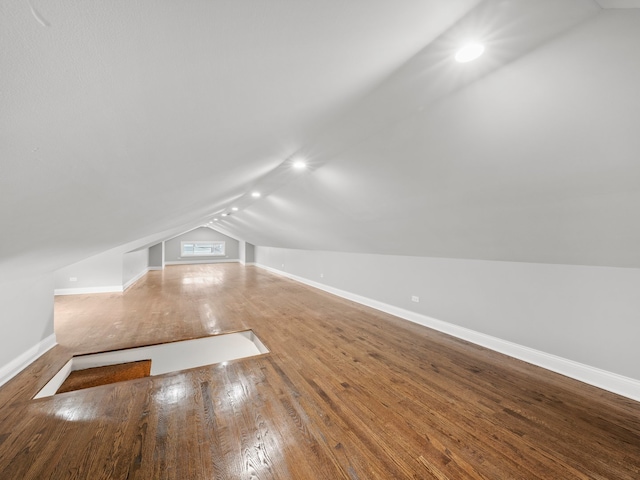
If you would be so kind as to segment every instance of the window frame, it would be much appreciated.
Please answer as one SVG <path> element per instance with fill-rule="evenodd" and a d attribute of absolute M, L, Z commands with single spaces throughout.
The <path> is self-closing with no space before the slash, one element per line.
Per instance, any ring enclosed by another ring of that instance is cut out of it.
<path fill-rule="evenodd" d="M 180 250 L 181 250 L 180 257 L 221 257 L 226 256 L 226 242 L 218 240 L 195 240 L 191 241 L 181 241 Z M 216 246 L 221 246 L 222 252 L 204 253 L 195 253 L 196 245 L 210 245 L 212 250 L 214 250 Z M 185 252 L 184 247 L 186 245 L 194 245 L 194 253 Z"/>

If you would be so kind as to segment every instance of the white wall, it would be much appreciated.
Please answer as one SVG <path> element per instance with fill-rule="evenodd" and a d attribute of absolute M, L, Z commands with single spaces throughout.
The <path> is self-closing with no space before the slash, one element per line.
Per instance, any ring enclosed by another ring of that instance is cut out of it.
<path fill-rule="evenodd" d="M 196 263 L 213 263 L 235 261 L 240 261 L 239 246 L 239 241 L 226 235 L 207 227 L 200 227 L 173 238 L 165 242 L 165 264 Z M 181 257 L 181 241 L 196 241 L 199 240 L 224 241 L 226 254 L 223 256 L 217 256 L 213 257 L 209 256 L 198 257 L 194 256 L 185 257 Z"/>
<path fill-rule="evenodd" d="M 148 270 L 149 248 L 143 248 L 135 251 L 123 253 L 117 250 L 111 250 L 65 267 L 54 272 L 55 295 L 110 292 L 121 292 Z"/>
<path fill-rule="evenodd" d="M 94 256 L 60 269 L 54 272 L 55 288 L 56 294 L 74 293 L 105 292 L 111 291 L 112 292 L 122 291 L 123 279 L 123 253 L 116 251 L 110 251 Z"/>
<path fill-rule="evenodd" d="M 632 269 L 505 262 L 295 250 L 269 247 L 256 247 L 256 263 L 280 270 L 319 283 L 417 313 L 501 339 L 633 379 L 640 379 L 640 293 L 640 269 Z M 419 297 L 419 303 L 413 303 L 410 298 L 415 295 Z"/>
<path fill-rule="evenodd" d="M 2 334 L 0 338 L 0 385 L 55 343 L 53 319 L 53 279 L 51 273 L 39 276 L 14 281 L 0 283 L 0 330 Z"/>
<path fill-rule="evenodd" d="M 147 248 L 125 253 L 122 260 L 123 265 L 122 270 L 122 284 L 125 289 L 133 283 L 148 271 L 149 261 L 149 249 Z"/>
<path fill-rule="evenodd" d="M 245 264 L 253 264 L 255 261 L 255 247 L 254 245 L 243 240 L 240 240 L 239 245 L 239 257 L 240 263 Z"/>
<path fill-rule="evenodd" d="M 164 242 L 157 243 L 159 244 L 154 245 L 149 248 L 148 264 L 150 269 L 164 269 Z"/>
<path fill-rule="evenodd" d="M 246 243 L 244 240 L 240 240 L 239 243 L 239 260 L 242 265 L 246 264 Z"/>
<path fill-rule="evenodd" d="M 254 263 L 255 261 L 255 247 L 252 243 L 245 242 L 245 263 L 250 264 Z"/>

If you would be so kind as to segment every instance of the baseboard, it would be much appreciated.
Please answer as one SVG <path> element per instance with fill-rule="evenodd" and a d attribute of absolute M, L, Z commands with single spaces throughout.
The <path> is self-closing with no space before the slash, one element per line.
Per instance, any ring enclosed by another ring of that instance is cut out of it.
<path fill-rule="evenodd" d="M 178 265 L 199 264 L 203 264 L 226 263 L 239 263 L 239 259 L 230 259 L 208 260 L 199 260 L 195 259 L 193 260 L 189 260 L 169 261 L 165 261 L 165 265 Z"/>
<path fill-rule="evenodd" d="M 131 286 L 149 272 L 149 267 L 146 267 L 145 269 L 141 271 L 134 277 L 126 283 L 125 283 L 123 287 L 123 291 L 127 290 Z"/>
<path fill-rule="evenodd" d="M 246 266 L 256 266 L 258 265 L 254 262 L 247 262 L 243 264 Z"/>
<path fill-rule="evenodd" d="M 75 295 L 82 294 L 105 293 L 121 293 L 124 291 L 123 286 L 113 286 L 91 287 L 74 288 L 70 288 L 54 289 L 54 295 Z"/>
<path fill-rule="evenodd" d="M 472 330 L 362 296 L 313 281 L 257 263 L 255 266 L 332 294 L 439 331 L 546 369 L 603 389 L 640 402 L 640 381 L 544 352 Z"/>
<path fill-rule="evenodd" d="M 42 340 L 6 365 L 0 368 L 0 386 L 3 385 L 18 374 L 26 367 L 50 349 L 57 345 L 55 333 Z"/>
<path fill-rule="evenodd" d="M 149 269 L 147 270 L 152 271 L 159 271 L 164 270 L 164 266 L 151 266 L 147 268 Z"/>

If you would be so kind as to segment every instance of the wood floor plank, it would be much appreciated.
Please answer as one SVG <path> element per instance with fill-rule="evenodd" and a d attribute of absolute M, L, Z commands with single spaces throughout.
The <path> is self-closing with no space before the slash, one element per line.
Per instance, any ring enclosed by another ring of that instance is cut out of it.
<path fill-rule="evenodd" d="M 55 328 L 59 344 L 0 389 L 0 478 L 5 479 L 328 479 L 372 480 L 379 479 L 640 479 L 640 403 L 596 388 L 255 268 L 231 264 L 175 266 L 149 273 L 124 293 L 56 297 Z M 266 355 L 71 392 L 35 400 L 31 398 L 73 355 L 192 338 L 251 328 L 271 351 Z"/>

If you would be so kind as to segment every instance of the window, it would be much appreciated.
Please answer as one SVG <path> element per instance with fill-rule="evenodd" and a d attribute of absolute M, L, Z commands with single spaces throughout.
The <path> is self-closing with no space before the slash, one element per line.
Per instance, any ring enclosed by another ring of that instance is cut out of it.
<path fill-rule="evenodd" d="M 225 241 L 181 241 L 181 256 L 225 256 Z"/>

